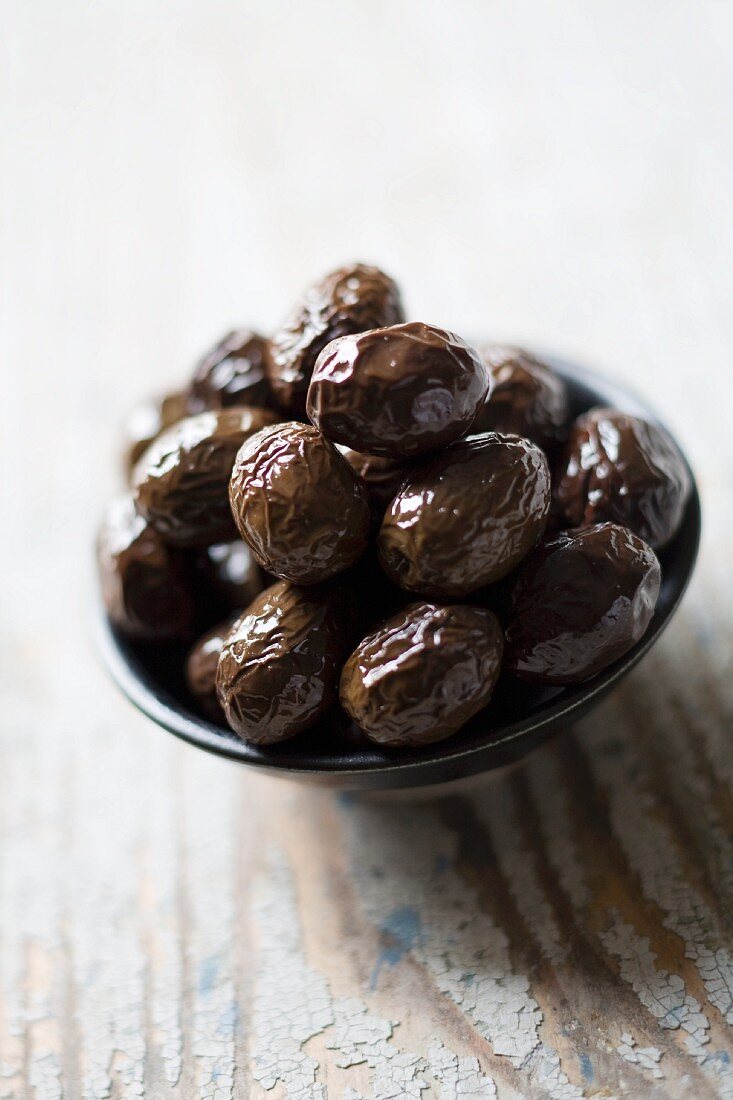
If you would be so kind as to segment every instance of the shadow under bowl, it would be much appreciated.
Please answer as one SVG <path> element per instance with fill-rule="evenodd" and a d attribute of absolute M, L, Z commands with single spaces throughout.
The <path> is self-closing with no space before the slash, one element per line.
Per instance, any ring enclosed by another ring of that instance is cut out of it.
<path fill-rule="evenodd" d="M 342 789 L 384 790 L 439 784 L 484 772 L 512 763 L 588 712 L 625 677 L 654 644 L 677 607 L 691 577 L 697 554 L 701 525 L 699 496 L 691 470 L 692 490 L 680 529 L 672 543 L 659 554 L 663 579 L 656 610 L 646 635 L 624 657 L 587 682 L 561 688 L 527 684 L 503 676 L 488 707 L 451 739 L 425 748 L 386 750 L 370 743 L 339 712 L 297 737 L 277 745 L 257 746 L 244 742 L 227 728 L 203 717 L 186 689 L 184 677 L 186 647 L 135 642 L 123 636 L 110 623 L 98 592 L 95 607 L 97 641 L 104 663 L 116 684 L 138 709 L 165 729 L 196 747 L 279 776 Z M 595 405 L 611 405 L 658 422 L 654 412 L 630 392 L 584 369 L 551 357 L 545 357 L 568 384 L 573 417 Z"/>

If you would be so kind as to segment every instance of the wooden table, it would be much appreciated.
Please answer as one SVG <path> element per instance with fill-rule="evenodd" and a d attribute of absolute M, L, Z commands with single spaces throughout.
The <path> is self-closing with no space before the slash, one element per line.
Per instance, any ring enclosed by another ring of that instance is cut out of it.
<path fill-rule="evenodd" d="M 3 366 L 0 723 L 0 1098 L 127 1098 L 356 1097 L 529 1098 L 733 1096 L 733 862 L 731 416 L 731 5 L 709 2 L 372 4 L 116 3 L 8 0 L 0 11 L 0 355 Z M 100 507 L 119 479 L 114 451 L 120 415 L 140 395 L 184 382 L 194 355 L 233 322 L 273 326 L 306 280 L 353 256 L 379 261 L 403 281 L 411 314 L 466 332 L 518 339 L 596 363 L 651 397 L 690 449 L 702 487 L 706 534 L 698 575 L 678 617 L 652 655 L 594 716 L 508 773 L 438 799 L 344 798 L 259 777 L 180 745 L 130 710 L 99 670 L 88 634 L 91 536 Z"/>

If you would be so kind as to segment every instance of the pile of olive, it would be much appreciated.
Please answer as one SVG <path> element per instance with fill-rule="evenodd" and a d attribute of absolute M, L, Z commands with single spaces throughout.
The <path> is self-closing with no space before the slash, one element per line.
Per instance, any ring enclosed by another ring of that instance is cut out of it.
<path fill-rule="evenodd" d="M 379 269 L 354 264 L 309 287 L 283 327 L 268 340 L 248 329 L 230 333 L 199 362 L 186 389 L 136 410 L 129 425 L 126 461 L 130 488 L 108 508 L 97 539 L 100 580 L 109 617 L 120 632 L 154 643 L 194 643 L 184 659 L 191 700 L 213 721 L 225 721 L 243 739 L 263 745 L 301 734 L 339 704 L 365 736 L 385 746 L 426 744 L 452 735 L 489 703 L 499 676 L 558 685 L 587 680 L 615 661 L 642 637 L 652 618 L 660 586 L 659 550 L 676 534 L 690 490 L 688 470 L 673 441 L 657 426 L 614 409 L 592 409 L 572 423 L 564 383 L 548 365 L 518 348 L 491 346 L 477 350 L 449 330 L 406 320 L 398 287 Z"/>

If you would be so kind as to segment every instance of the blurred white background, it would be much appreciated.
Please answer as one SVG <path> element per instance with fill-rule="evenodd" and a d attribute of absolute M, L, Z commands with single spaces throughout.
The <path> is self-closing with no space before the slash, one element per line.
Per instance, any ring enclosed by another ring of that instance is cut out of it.
<path fill-rule="evenodd" d="M 340 262 L 359 257 L 382 265 L 402 281 L 410 314 L 472 335 L 516 338 L 587 358 L 652 392 L 652 379 L 714 379 L 722 386 L 731 333 L 728 286 L 733 233 L 732 6 L 714 2 L 427 2 L 257 3 L 251 0 L 83 2 L 79 0 L 4 0 L 0 35 L 1 351 L 12 388 L 34 378 L 34 416 L 48 417 L 49 438 L 82 406 L 95 411 L 97 460 L 109 462 L 115 416 L 141 394 L 183 381 L 195 356 L 229 325 L 250 322 L 266 330 L 280 319 L 304 283 Z M 662 389 L 653 396 L 702 459 L 711 451 L 694 427 L 696 416 L 722 427 L 703 384 L 678 403 Z"/>

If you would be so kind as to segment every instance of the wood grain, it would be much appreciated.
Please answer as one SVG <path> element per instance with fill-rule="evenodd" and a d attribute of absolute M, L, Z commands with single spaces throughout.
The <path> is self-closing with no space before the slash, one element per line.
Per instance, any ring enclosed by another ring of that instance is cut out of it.
<path fill-rule="evenodd" d="M 730 5 L 717 3 L 550 2 L 261 5 L 233 0 L 108 4 L 13 0 L 0 5 L 0 348 L 5 385 L 0 410 L 3 612 L 0 634 L 0 1099 L 235 1098 L 670 1098 L 733 1097 L 733 585 L 730 266 L 733 259 Z M 101 504 L 119 481 L 114 445 L 121 413 L 141 395 L 183 382 L 195 355 L 231 324 L 274 325 L 304 281 L 353 256 L 381 263 L 403 281 L 411 314 L 462 331 L 524 341 L 596 363 L 649 396 L 689 446 L 702 487 L 706 534 L 698 575 L 678 617 L 653 653 L 598 712 L 508 773 L 427 798 L 338 797 L 255 776 L 178 744 L 128 709 L 99 670 L 86 630 L 91 536 Z"/>

